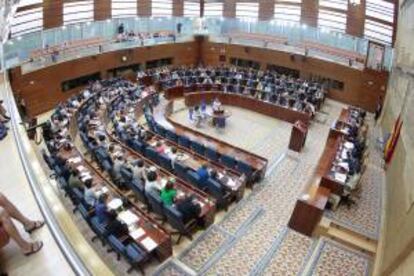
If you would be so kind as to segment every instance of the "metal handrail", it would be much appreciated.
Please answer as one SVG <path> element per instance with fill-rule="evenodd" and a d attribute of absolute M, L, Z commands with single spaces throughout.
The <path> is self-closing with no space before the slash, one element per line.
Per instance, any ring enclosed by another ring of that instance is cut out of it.
<path fill-rule="evenodd" d="M 11 119 L 10 129 L 12 130 L 14 138 L 22 165 L 34 197 L 48 227 L 52 235 L 66 260 L 76 275 L 92 275 L 73 248 L 58 223 L 41 189 L 41 184 L 35 174 L 33 166 L 28 160 L 24 147 L 24 139 L 27 139 L 26 135 L 20 135 L 18 127 L 22 128 L 20 115 L 18 111 L 7 76 L 7 74 L 4 74 L 4 84 L 6 95 L 4 101 L 9 111 Z"/>

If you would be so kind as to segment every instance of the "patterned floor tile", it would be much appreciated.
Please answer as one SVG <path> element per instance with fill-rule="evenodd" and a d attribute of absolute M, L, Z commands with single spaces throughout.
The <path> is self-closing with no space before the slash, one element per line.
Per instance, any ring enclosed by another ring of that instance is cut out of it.
<path fill-rule="evenodd" d="M 369 276 L 372 259 L 368 256 L 347 247 L 329 239 L 322 239 L 320 245 L 317 249 L 318 253 L 311 266 L 310 275 L 327 276 L 337 275 L 346 276 Z"/>
<path fill-rule="evenodd" d="M 263 275 L 283 275 L 290 276 L 298 275 L 303 269 L 305 264 L 310 256 L 314 244 L 314 240 L 308 237 L 294 231 L 288 230 L 276 251 L 273 255 L 264 271 Z"/>
<path fill-rule="evenodd" d="M 172 260 L 170 260 L 165 263 L 156 271 L 155 271 L 153 275 L 156 276 L 189 276 L 193 275 L 189 273 Z"/>
<path fill-rule="evenodd" d="M 211 259 L 213 255 L 217 253 L 219 249 L 230 243 L 233 238 L 231 235 L 222 230 L 217 226 L 214 225 L 211 227 L 196 240 L 192 244 L 192 245 L 183 252 L 182 252 L 178 258 L 184 264 L 196 271 L 200 271 L 205 264 Z"/>

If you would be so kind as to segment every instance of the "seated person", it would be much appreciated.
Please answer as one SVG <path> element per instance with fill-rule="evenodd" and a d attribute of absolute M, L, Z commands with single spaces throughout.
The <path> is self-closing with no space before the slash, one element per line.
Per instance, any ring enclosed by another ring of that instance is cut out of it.
<path fill-rule="evenodd" d="M 158 176 L 155 170 L 155 166 L 154 169 L 152 167 L 150 170 L 147 174 L 146 176 L 145 191 L 147 193 L 154 191 L 158 192 L 157 193 L 161 190 L 161 186 L 158 180 Z"/>
<path fill-rule="evenodd" d="M 118 220 L 116 211 L 112 210 L 108 212 L 107 219 L 107 224 L 105 228 L 104 236 L 106 237 L 110 235 L 120 236 L 128 234 L 129 230 L 128 231 L 128 226 L 124 223 Z"/>
<path fill-rule="evenodd" d="M 199 127 L 202 121 L 202 116 L 201 111 L 199 106 L 196 106 L 194 107 L 193 118 L 195 122 L 197 127 Z"/>
<path fill-rule="evenodd" d="M 108 219 L 108 211 L 107 207 L 108 195 L 104 193 L 100 195 L 95 205 L 95 214 L 98 218 L 98 221 L 101 223 L 106 223 Z"/>
<path fill-rule="evenodd" d="M 203 183 L 204 183 L 208 180 L 209 176 L 207 164 L 203 164 L 196 172 L 200 179 L 200 182 Z"/>
<path fill-rule="evenodd" d="M 350 174 L 345 184 L 351 191 L 355 189 L 358 184 L 361 177 L 361 174 L 356 172 L 350 172 Z"/>
<path fill-rule="evenodd" d="M 184 196 L 183 198 L 179 198 L 175 201 L 177 201 L 175 205 L 176 209 L 182 214 L 183 218 L 183 222 L 186 223 L 193 219 L 197 219 L 200 215 L 202 209 L 200 205 L 197 201 L 194 196 Z"/>
<path fill-rule="evenodd" d="M 166 148 L 165 145 L 163 141 L 158 141 L 155 146 L 155 151 L 160 154 L 164 153 Z"/>
<path fill-rule="evenodd" d="M 175 197 L 177 193 L 177 190 L 174 188 L 175 178 L 170 178 L 165 186 L 161 191 L 160 198 L 161 196 L 161 199 L 166 206 L 171 206 L 174 202 Z"/>
<path fill-rule="evenodd" d="M 139 160 L 134 161 L 131 169 L 133 174 L 133 178 L 136 179 L 144 180 L 145 178 L 145 168 L 144 163 L 142 159 L 137 159 Z"/>
<path fill-rule="evenodd" d="M 125 162 L 122 156 L 120 155 L 115 159 L 113 168 L 113 172 L 115 179 L 115 180 L 119 181 L 122 178 L 121 173 L 121 169 Z"/>
<path fill-rule="evenodd" d="M 83 183 L 80 180 L 79 176 L 79 172 L 75 169 L 71 170 L 68 181 L 68 186 L 71 188 L 79 188 L 83 187 Z"/>
<path fill-rule="evenodd" d="M 171 161 L 171 165 L 174 170 L 174 168 L 175 162 L 178 156 L 177 149 L 176 147 L 171 147 L 171 148 L 167 155 L 168 157 Z"/>
<path fill-rule="evenodd" d="M 212 108 L 214 112 L 219 111 L 222 109 L 222 105 L 218 98 L 215 98 L 212 105 Z"/>
<path fill-rule="evenodd" d="M 96 200 L 96 195 L 94 190 L 92 186 L 92 179 L 87 179 L 84 183 L 85 188 L 84 191 L 84 198 L 85 202 L 90 206 L 88 207 L 94 207 L 97 199 Z"/>

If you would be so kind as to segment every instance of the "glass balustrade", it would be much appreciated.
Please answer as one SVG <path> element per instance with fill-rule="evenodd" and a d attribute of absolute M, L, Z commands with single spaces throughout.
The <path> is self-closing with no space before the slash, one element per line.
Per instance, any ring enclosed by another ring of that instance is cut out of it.
<path fill-rule="evenodd" d="M 178 42 L 190 41 L 194 34 L 208 35 L 211 41 L 274 49 L 308 55 L 330 60 L 348 65 L 350 61 L 343 57 L 314 49 L 305 50 L 309 43 L 315 43 L 321 45 L 357 53 L 364 57 L 366 56 L 369 41 L 363 38 L 359 38 L 345 34 L 298 24 L 279 21 L 258 21 L 249 19 L 199 18 L 172 17 L 166 18 L 137 18 L 123 18 L 75 24 L 28 34 L 8 40 L 3 46 L 3 62 L 5 68 L 11 68 L 22 64 L 24 71 L 35 70 L 55 62 L 63 61 L 104 52 L 128 48 Z M 73 51 L 60 51 L 56 57 L 42 55 L 35 59 L 33 55 L 34 51 L 57 46 L 69 45 L 73 42 L 95 38 L 101 39 L 101 46 L 80 47 Z M 153 33 L 165 31 L 172 33 L 176 37 L 159 37 L 144 39 L 131 38 L 121 41 L 117 40 L 118 28 L 122 22 L 126 31 L 132 31 L 136 33 Z M 230 40 L 230 35 L 239 34 L 256 34 L 265 36 L 273 36 L 287 41 L 285 43 L 270 42 L 257 36 L 256 39 L 239 37 Z M 390 70 L 392 61 L 392 47 L 385 47 L 384 67 Z M 181 26 L 181 33 L 177 34 L 177 26 L 180 22 Z M 365 64 L 361 63 L 362 69 Z"/>

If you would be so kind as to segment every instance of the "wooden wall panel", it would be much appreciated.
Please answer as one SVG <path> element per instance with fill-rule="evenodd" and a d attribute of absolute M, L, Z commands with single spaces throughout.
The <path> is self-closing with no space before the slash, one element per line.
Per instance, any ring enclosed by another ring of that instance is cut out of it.
<path fill-rule="evenodd" d="M 173 0 L 173 16 L 179 17 L 184 16 L 184 0 Z"/>
<path fill-rule="evenodd" d="M 43 23 L 44 29 L 46 29 L 58 27 L 63 25 L 63 0 L 44 0 L 43 5 Z"/>
<path fill-rule="evenodd" d="M 22 75 L 19 68 L 12 69 L 10 73 L 11 77 L 11 84 L 14 92 L 25 99 L 29 115 L 34 116 L 54 108 L 60 101 L 64 101 L 73 94 L 78 92 L 81 88 L 71 90 L 63 93 L 61 90 L 61 82 L 97 72 L 101 72 L 102 79 L 108 77 L 107 70 L 114 68 L 137 63 L 145 64 L 146 61 L 172 57 L 175 65 L 188 65 L 196 63 L 196 55 L 198 52 L 197 43 L 191 42 L 171 45 L 164 45 L 153 47 L 138 48 L 129 50 L 124 50 L 93 56 L 58 64 L 47 68 Z M 127 56 L 127 62 L 122 62 L 122 56 Z"/>
<path fill-rule="evenodd" d="M 301 21 L 302 25 L 303 24 L 314 27 L 317 27 L 318 9 L 319 5 L 318 4 L 318 0 L 305 0 L 303 1 L 302 2 Z"/>
<path fill-rule="evenodd" d="M 109 18 L 111 18 L 111 0 L 94 0 L 94 20 L 96 21 L 105 20 Z"/>
<path fill-rule="evenodd" d="M 145 17 L 150 17 L 152 12 L 151 9 L 151 0 L 137 0 L 138 2 L 137 6 L 138 12 L 138 16 Z"/>
<path fill-rule="evenodd" d="M 370 70 L 361 71 L 334 63 L 308 57 L 303 57 L 273 50 L 206 42 L 201 37 L 194 42 L 179 44 L 123 50 L 85 58 L 59 64 L 21 76 L 19 68 L 13 69 L 11 73 L 13 90 L 25 99 L 30 114 L 35 115 L 53 108 L 57 102 L 65 99 L 80 89 L 61 93 L 61 82 L 94 73 L 100 71 L 103 78 L 108 77 L 106 70 L 135 63 L 144 63 L 149 60 L 172 57 L 174 58 L 174 64 L 196 64 L 200 62 L 206 65 L 221 65 L 220 56 L 225 56 L 225 62 L 229 62 L 231 57 L 253 60 L 261 63 L 262 69 L 265 69 L 267 64 L 273 64 L 301 71 L 301 76 L 305 78 L 313 74 L 340 81 L 344 83 L 344 90 L 331 90 L 329 94 L 330 98 L 349 104 L 360 106 L 374 112 L 379 95 L 384 95 L 388 76 L 388 72 L 381 73 Z M 126 62 L 121 61 L 122 56 L 128 57 Z"/>
<path fill-rule="evenodd" d="M 361 4 L 359 5 L 351 5 L 348 1 L 348 6 L 346 32 L 347 33 L 351 35 L 359 37 L 363 37 L 364 33 L 365 12 L 366 4 L 366 0 L 361 0 Z"/>
<path fill-rule="evenodd" d="M 273 19 L 274 15 L 275 1 L 273 0 L 259 0 L 259 20 L 269 20 Z"/>
<path fill-rule="evenodd" d="M 234 57 L 256 61 L 261 63 L 262 69 L 265 69 L 267 64 L 273 64 L 293 69 L 299 70 L 302 77 L 306 77 L 312 74 L 344 82 L 344 89 L 340 91 L 335 90 L 331 90 L 329 94 L 330 98 L 349 104 L 360 106 L 374 112 L 378 97 L 385 94 L 386 86 L 389 74 L 385 72 L 381 73 L 370 70 L 366 70 L 362 71 L 338 64 L 308 57 L 294 56 L 288 53 L 273 50 L 224 44 L 212 43 L 207 42 L 202 47 L 203 60 L 205 64 L 211 64 L 216 65 L 220 64 L 219 55 L 226 55 L 226 62 L 229 62 L 231 57 Z"/>
<path fill-rule="evenodd" d="M 235 18 L 236 16 L 236 0 L 224 0 L 223 9 L 223 17 L 230 18 Z"/>

